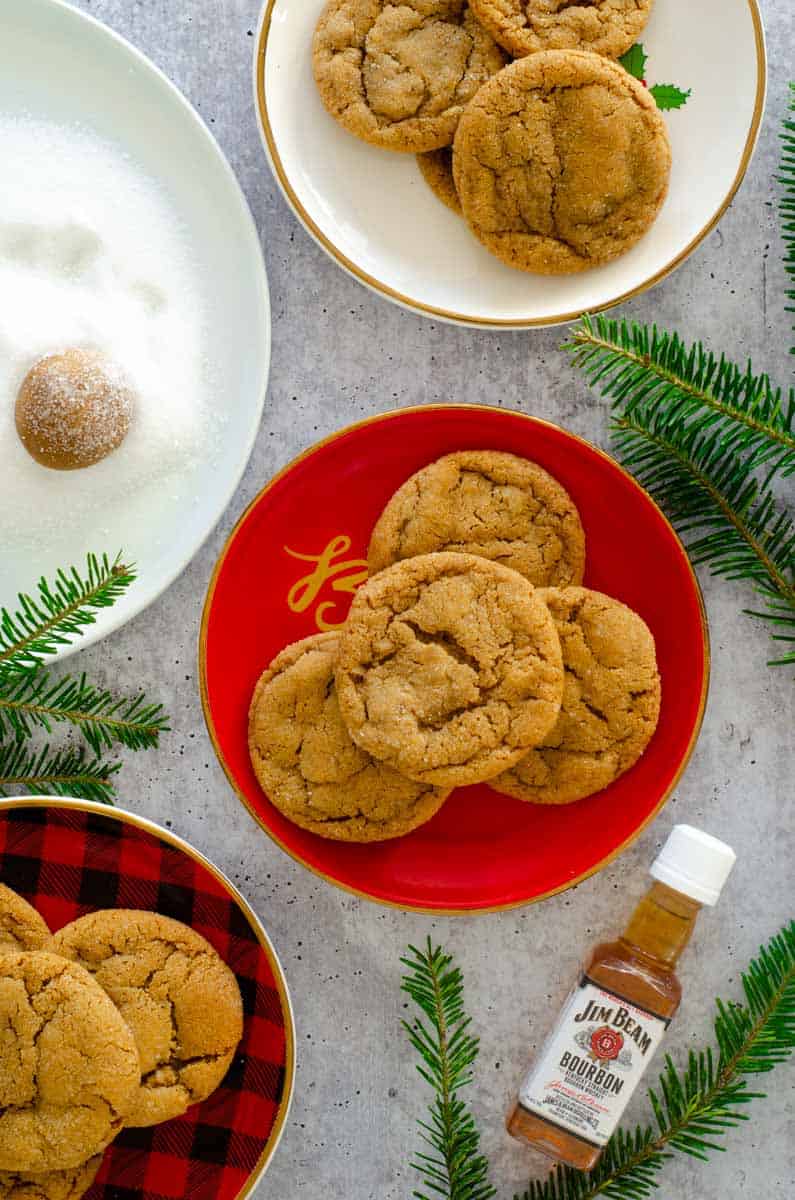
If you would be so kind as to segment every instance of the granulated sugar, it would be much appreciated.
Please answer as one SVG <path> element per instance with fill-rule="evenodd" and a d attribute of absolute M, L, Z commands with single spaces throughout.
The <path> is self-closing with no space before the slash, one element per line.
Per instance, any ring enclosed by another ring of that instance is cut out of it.
<path fill-rule="evenodd" d="M 180 478 L 193 472 L 221 433 L 221 418 L 210 405 L 211 375 L 204 358 L 204 309 L 201 284 L 187 238 L 165 194 L 118 149 L 86 132 L 24 118 L 0 118 L 0 142 L 4 164 L 0 203 L 0 546 L 9 551 L 24 545 L 26 553 L 50 545 L 52 531 L 64 526 L 96 525 L 96 514 L 102 513 L 102 529 L 112 537 L 114 518 L 129 496 L 159 487 L 176 497 Z M 131 425 L 124 443 L 103 462 L 76 472 L 57 472 L 36 464 L 21 444 L 14 425 L 15 400 L 23 378 L 38 359 L 74 348 L 98 351 L 118 366 L 137 397 Z"/>

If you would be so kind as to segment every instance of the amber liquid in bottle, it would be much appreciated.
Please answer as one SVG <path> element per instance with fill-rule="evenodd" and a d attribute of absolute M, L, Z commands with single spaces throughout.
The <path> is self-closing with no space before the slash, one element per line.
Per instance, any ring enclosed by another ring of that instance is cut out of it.
<path fill-rule="evenodd" d="M 681 1000 L 681 986 L 674 972 L 675 965 L 690 939 L 700 904 L 660 882 L 655 882 L 637 907 L 623 935 L 616 941 L 597 945 L 585 967 L 585 974 L 591 982 L 667 1022 L 676 1013 Z M 603 1149 L 526 1109 L 520 1100 L 509 1117 L 507 1127 L 510 1134 L 548 1156 L 581 1170 L 589 1170 L 597 1163 Z"/>

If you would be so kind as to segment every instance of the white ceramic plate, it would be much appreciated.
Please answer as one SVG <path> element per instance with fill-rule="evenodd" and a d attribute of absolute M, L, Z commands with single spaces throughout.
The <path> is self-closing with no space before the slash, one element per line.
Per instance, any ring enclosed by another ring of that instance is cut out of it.
<path fill-rule="evenodd" d="M 286 197 L 305 227 L 341 266 L 383 296 L 423 314 L 467 325 L 517 328 L 553 324 L 614 305 L 659 281 L 693 250 L 719 219 L 743 178 L 755 144 L 764 104 L 766 69 L 763 29 L 756 0 L 659 0 L 641 39 L 648 55 L 647 83 L 674 83 L 693 92 L 685 108 L 667 114 L 674 161 L 669 198 L 651 232 L 625 256 L 607 266 L 572 277 L 531 276 L 504 266 L 477 243 L 462 221 L 435 198 L 421 178 L 412 156 L 374 149 L 347 133 L 324 111 L 313 82 L 311 56 L 312 33 L 325 0 L 265 0 L 255 59 L 255 87 L 264 145 L 272 169 Z"/>
<path fill-rule="evenodd" d="M 229 503 L 248 460 L 261 419 L 270 362 L 270 309 L 267 279 L 257 232 L 241 189 L 209 130 L 177 89 L 143 55 L 103 25 L 58 0 L 3 0 L 0 4 L 0 115 L 19 115 L 81 127 L 114 144 L 156 182 L 189 238 L 206 315 L 206 355 L 213 365 L 218 401 L 226 410 L 222 439 L 211 439 L 181 472 L 164 478 L 145 493 L 122 498 L 111 514 L 95 511 L 87 521 L 69 523 L 68 514 L 43 547 L 29 548 L 18 538 L 11 551 L 5 543 L 0 554 L 0 606 L 13 606 L 18 589 L 32 590 L 38 577 L 59 567 L 84 562 L 86 551 L 123 553 L 138 566 L 138 580 L 115 608 L 102 611 L 80 645 L 99 639 L 127 621 L 154 600 L 186 566 Z M 86 472 L 73 472 L 74 487 Z"/>

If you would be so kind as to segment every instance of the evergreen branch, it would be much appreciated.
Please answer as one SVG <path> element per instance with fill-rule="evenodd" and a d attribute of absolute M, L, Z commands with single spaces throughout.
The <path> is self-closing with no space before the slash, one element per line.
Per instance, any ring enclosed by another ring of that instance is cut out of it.
<path fill-rule="evenodd" d="M 717 1064 L 712 1050 L 689 1054 L 686 1069 L 680 1073 L 668 1056 L 657 1089 L 648 1093 L 658 1127 L 638 1127 L 632 1132 L 617 1130 L 594 1171 L 585 1174 L 566 1167 L 556 1168 L 546 1181 L 533 1181 L 521 1200 L 592 1200 L 600 1194 L 616 1200 L 643 1200 L 660 1186 L 658 1176 L 666 1160 L 676 1151 L 708 1162 L 710 1151 L 725 1150 L 720 1140 L 727 1131 L 749 1118 L 742 1108 L 764 1093 L 748 1091 L 745 1076 L 761 1074 L 788 1060 L 795 1049 L 795 921 L 791 922 L 766 945 L 742 976 L 745 1004 L 718 1002 L 714 1028 L 718 1049 Z"/>
<path fill-rule="evenodd" d="M 665 407 L 679 421 L 696 421 L 704 434 L 716 428 L 738 448 L 752 457 L 756 466 L 775 460 L 777 470 L 787 475 L 795 471 L 795 391 L 785 397 L 780 388 L 774 388 L 767 375 L 754 375 L 749 363 L 744 371 L 723 356 L 717 357 L 699 342 L 689 347 L 675 333 L 599 316 L 593 319 L 586 315 L 573 331 L 572 340 L 563 346 L 572 352 L 573 361 L 624 416 L 631 416 L 637 406 L 647 411 L 656 406 Z M 739 437 L 736 424 L 744 431 Z"/>
<path fill-rule="evenodd" d="M 733 580 L 749 580 L 763 602 L 753 614 L 771 623 L 774 641 L 786 643 L 775 664 L 795 663 L 795 526 L 790 516 L 778 508 L 772 486 L 776 475 L 795 472 L 795 392 L 786 401 L 765 376 L 757 376 L 707 352 L 700 344 L 687 348 L 677 335 L 600 317 L 585 318 L 576 328 L 567 347 L 592 384 L 611 400 L 614 408 L 613 432 L 624 463 L 647 489 L 658 497 L 687 541 L 693 564 L 709 566 L 713 574 Z"/>
<path fill-rule="evenodd" d="M 48 674 L 39 673 L 12 675 L 6 679 L 0 678 L 0 737 L 8 733 L 18 739 L 30 737 L 36 727 L 51 732 L 54 724 L 67 722 L 79 728 L 96 755 L 117 742 L 132 750 L 151 748 L 158 746 L 159 734 L 168 730 L 168 721 L 160 704 L 148 704 L 144 696 L 116 699 L 108 691 L 97 689 L 87 682 L 84 674 L 78 679 L 70 677 L 51 683 Z"/>
<path fill-rule="evenodd" d="M 119 770 L 121 764 L 105 762 L 96 757 L 89 759 L 82 748 L 76 750 L 68 748 L 53 752 L 47 745 L 39 752 L 30 752 L 20 743 L 0 744 L 0 796 L 7 796 L 11 788 L 23 790 L 31 794 L 70 796 L 105 803 L 113 803 L 113 787 L 112 778 Z"/>
<path fill-rule="evenodd" d="M 0 610 L 0 677 L 33 671 L 48 656 L 52 655 L 95 622 L 97 611 L 113 605 L 135 578 L 133 568 L 122 563 L 119 556 L 112 563 L 106 554 L 100 559 L 91 553 L 87 558 L 86 575 L 81 575 L 75 567 L 69 571 L 59 570 L 53 585 L 43 578 L 38 583 L 38 594 L 35 599 L 25 593 L 19 595 L 19 608 L 14 614 L 6 609 Z"/>
<path fill-rule="evenodd" d="M 674 413 L 653 406 L 634 406 L 631 416 L 617 416 L 612 426 L 623 462 L 649 491 L 661 497 L 671 518 L 687 540 L 688 552 L 695 565 L 707 564 L 713 574 L 733 580 L 750 580 L 763 602 L 763 607 L 752 614 L 775 625 L 775 639 L 792 645 L 776 663 L 795 662 L 795 527 L 790 517 L 777 509 L 769 476 L 760 481 L 755 474 L 753 464 L 737 453 L 736 446 L 714 429 L 703 433 L 698 426 L 683 424 Z"/>
<path fill-rule="evenodd" d="M 479 1040 L 469 1033 L 470 1019 L 464 1013 L 462 976 L 459 969 L 451 966 L 451 958 L 429 940 L 422 951 L 410 945 L 408 957 L 401 959 L 408 972 L 403 979 L 402 990 L 409 995 L 427 1019 L 402 1023 L 411 1043 L 421 1060 L 417 1070 L 436 1094 L 426 1122 L 419 1122 L 422 1141 L 431 1151 L 418 1153 L 412 1165 L 422 1176 L 424 1186 L 431 1192 L 448 1200 L 489 1200 L 496 1192 L 488 1181 L 488 1162 L 479 1151 L 480 1136 L 471 1114 L 457 1093 L 472 1080 L 471 1068 L 479 1052 Z M 430 1200 L 426 1192 L 413 1192 L 415 1200 Z"/>
<path fill-rule="evenodd" d="M 787 312 L 795 312 L 795 120 L 787 118 L 784 122 L 783 131 L 781 135 L 783 145 L 779 181 L 785 188 L 779 204 L 782 235 L 785 247 L 784 263 L 786 271 L 793 285 L 786 294 L 793 305 L 787 308 Z M 790 111 L 795 113 L 795 83 L 790 83 Z M 789 353 L 795 354 L 795 345 Z"/>

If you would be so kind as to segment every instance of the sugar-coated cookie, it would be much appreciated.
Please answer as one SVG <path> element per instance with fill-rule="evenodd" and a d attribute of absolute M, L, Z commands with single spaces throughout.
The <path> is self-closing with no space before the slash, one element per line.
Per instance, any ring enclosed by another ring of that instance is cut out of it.
<path fill-rule="evenodd" d="M 523 576 L 494 562 L 468 554 L 436 553 L 402 560 L 371 578 L 357 593 L 341 637 L 336 680 L 340 709 L 355 741 L 369 753 L 412 778 L 447 788 L 483 781 L 514 764 L 532 746 L 541 741 L 557 719 L 562 696 L 563 674 L 559 640 L 548 610 Z"/>
<path fill-rule="evenodd" d="M 485 81 L 502 67 L 506 57 L 491 37 L 475 19 L 464 0 L 329 0 L 319 19 L 313 42 L 313 69 L 320 96 L 328 112 L 350 132 L 370 143 L 391 150 L 415 153 L 433 150 L 451 144 L 462 109 Z"/>
<path fill-rule="evenodd" d="M 565 589 L 542 589 L 538 593 L 548 606 L 560 636 L 565 674 L 563 702 L 558 721 L 539 746 L 508 771 L 491 782 L 497 790 L 527 801 L 543 804 L 567 804 L 602 790 L 636 763 L 645 750 L 657 726 L 661 700 L 661 687 L 653 636 L 640 616 L 621 602 L 593 590 L 573 587 Z"/>
<path fill-rule="evenodd" d="M 460 119 L 454 145 L 454 180 L 465 218 L 482 245 L 510 267 L 539 274 L 576 273 L 604 264 L 629 251 L 652 226 L 667 194 L 671 163 L 671 152 L 665 123 L 650 92 L 619 65 L 593 53 L 566 50 L 535 53 L 506 67 L 481 88 Z"/>

